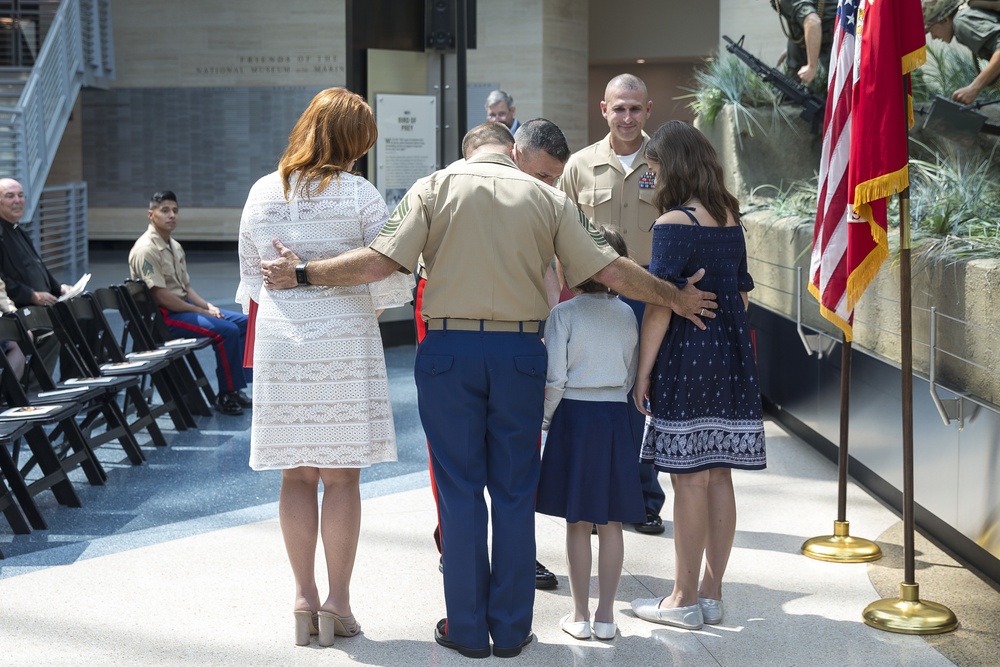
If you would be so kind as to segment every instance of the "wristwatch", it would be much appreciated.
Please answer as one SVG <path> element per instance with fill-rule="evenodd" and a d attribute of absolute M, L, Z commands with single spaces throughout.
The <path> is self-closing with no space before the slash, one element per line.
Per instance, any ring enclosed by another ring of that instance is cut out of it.
<path fill-rule="evenodd" d="M 308 261 L 302 261 L 297 264 L 295 268 L 295 272 L 297 284 L 301 286 L 305 286 L 310 284 L 308 281 L 306 273 L 306 268 L 308 264 Z"/>

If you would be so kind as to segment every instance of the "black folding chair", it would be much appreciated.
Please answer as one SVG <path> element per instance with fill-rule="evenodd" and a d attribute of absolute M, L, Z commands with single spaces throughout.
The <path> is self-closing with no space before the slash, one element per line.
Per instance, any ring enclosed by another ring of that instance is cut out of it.
<path fill-rule="evenodd" d="M 109 378 L 124 384 L 124 401 L 122 409 L 126 416 L 135 414 L 136 419 L 129 424 L 134 434 L 145 428 L 155 446 L 166 446 L 166 441 L 156 419 L 165 414 L 169 414 L 180 431 L 188 427 L 182 415 L 176 413 L 178 397 L 174 394 L 164 372 L 170 362 L 165 359 L 128 360 L 118 345 L 115 334 L 104 315 L 101 305 L 93 294 L 85 293 L 77 297 L 56 304 L 55 311 L 66 335 L 65 346 L 76 350 L 83 374 L 103 378 Z M 154 403 L 153 388 L 160 386 L 160 403 Z"/>
<path fill-rule="evenodd" d="M 148 334 L 147 343 L 157 348 L 167 347 L 183 349 L 196 384 L 203 394 L 208 406 L 214 405 L 216 395 L 195 354 L 195 351 L 212 346 L 212 339 L 205 337 L 178 337 L 171 333 L 161 310 L 155 302 L 148 286 L 141 280 L 126 280 L 121 287 L 127 303 L 133 307 L 136 314 L 144 325 Z"/>
<path fill-rule="evenodd" d="M 185 364 L 178 370 L 178 362 L 183 352 L 179 350 L 169 350 L 144 358 L 136 358 L 136 354 L 147 350 L 142 343 L 130 353 L 125 352 L 129 343 L 134 341 L 139 325 L 125 303 L 118 289 L 108 287 L 97 289 L 81 296 L 91 299 L 101 313 L 106 329 L 101 335 L 101 342 L 93 346 L 93 352 L 105 362 L 100 365 L 101 372 L 109 374 L 135 372 L 136 363 L 158 364 L 151 375 L 151 380 L 163 403 L 167 406 L 175 427 L 180 430 L 197 427 L 186 397 L 195 385 Z M 117 313 L 122 317 L 124 325 L 119 342 L 107 335 L 111 330 L 102 312 L 109 310 Z M 148 400 L 152 401 L 152 397 L 146 391 Z"/>
<path fill-rule="evenodd" d="M 183 338 L 172 335 L 146 283 L 140 280 L 128 280 L 117 288 L 122 304 L 122 317 L 126 319 L 126 333 L 131 337 L 132 351 L 137 352 L 168 349 L 179 354 L 174 358 L 182 360 L 175 367 L 179 378 L 184 382 L 188 404 L 192 412 L 203 415 L 211 415 L 216 395 L 196 355 L 197 351 L 212 344 L 212 340 L 206 337 Z"/>
<path fill-rule="evenodd" d="M 51 490 L 58 502 L 66 506 L 79 507 L 81 502 L 69 477 L 69 472 L 79 466 L 91 484 L 102 485 L 107 476 L 74 419 L 83 407 L 66 395 L 57 401 L 32 405 L 4 354 L 0 354 L 0 425 L 13 422 L 27 422 L 30 426 L 23 438 L 32 453 L 29 461 L 19 467 L 19 439 L 12 442 L 12 452 L 7 452 L 7 444 L 0 448 L 0 469 L 31 526 L 37 529 L 46 529 L 47 525 L 32 498 L 45 490 Z M 23 346 L 22 329 L 14 318 L 4 315 L 0 320 L 0 340 L 14 340 Z M 53 434 L 58 430 L 61 436 L 50 435 L 50 430 Z M 36 477 L 32 475 L 37 467 L 39 472 Z"/>
<path fill-rule="evenodd" d="M 25 421 L 13 421 L 5 423 L 0 423 L 0 509 L 15 534 L 26 534 L 31 532 L 31 528 L 16 501 L 16 496 L 8 487 L 18 488 L 18 495 L 26 497 L 31 507 L 37 510 L 24 482 L 17 469 L 12 463 L 10 453 L 7 448 L 24 435 L 32 427 Z M 4 558 L 2 550 L 0 550 L 0 559 Z M 6 478 L 9 471 L 11 478 Z"/>
<path fill-rule="evenodd" d="M 139 384 L 136 378 L 99 378 L 87 372 L 83 361 L 62 324 L 52 317 L 52 311 L 46 306 L 32 306 L 19 309 L 13 313 L 21 327 L 25 339 L 50 331 L 61 344 L 61 382 L 57 384 L 51 376 L 32 346 L 21 346 L 26 358 L 26 370 L 21 386 L 39 386 L 43 391 L 28 394 L 29 403 L 50 402 L 68 395 L 84 406 L 78 425 L 93 450 L 107 443 L 117 441 L 133 465 L 139 465 L 145 461 L 145 457 L 131 427 L 116 398 L 127 383 Z"/>

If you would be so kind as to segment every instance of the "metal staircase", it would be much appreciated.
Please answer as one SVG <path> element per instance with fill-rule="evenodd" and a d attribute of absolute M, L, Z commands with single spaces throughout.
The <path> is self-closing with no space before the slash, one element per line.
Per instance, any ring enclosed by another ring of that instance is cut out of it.
<path fill-rule="evenodd" d="M 45 187 L 46 180 L 81 86 L 106 87 L 114 77 L 114 57 L 111 33 L 110 0 L 78 0 L 44 1 L 0 0 L 0 176 L 18 179 L 26 193 L 26 207 L 22 223 L 47 264 L 60 279 L 73 280 L 86 270 L 86 186 L 82 183 Z"/>

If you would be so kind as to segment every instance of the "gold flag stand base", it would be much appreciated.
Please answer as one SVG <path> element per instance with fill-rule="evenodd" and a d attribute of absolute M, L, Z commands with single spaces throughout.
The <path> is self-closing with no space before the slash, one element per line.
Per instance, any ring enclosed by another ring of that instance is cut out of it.
<path fill-rule="evenodd" d="M 854 538 L 849 535 L 849 521 L 834 521 L 834 534 L 812 538 L 803 543 L 801 550 L 804 555 L 819 560 L 832 562 L 853 563 L 874 561 L 882 557 L 882 553 L 878 545 L 872 541 L 862 538 Z"/>
<path fill-rule="evenodd" d="M 941 604 L 919 600 L 919 585 L 903 583 L 900 586 L 900 599 L 881 599 L 870 604 L 863 612 L 863 620 L 868 625 L 881 630 L 898 633 L 919 635 L 944 633 L 956 630 L 959 621 L 951 610 Z"/>

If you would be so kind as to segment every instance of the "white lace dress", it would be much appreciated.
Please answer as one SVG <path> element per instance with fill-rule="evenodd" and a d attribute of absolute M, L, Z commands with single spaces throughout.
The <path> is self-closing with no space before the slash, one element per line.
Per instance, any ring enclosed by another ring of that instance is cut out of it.
<path fill-rule="evenodd" d="M 241 219 L 239 242 L 241 280 L 236 297 L 247 313 L 250 298 L 259 303 L 256 322 L 250 466 L 255 470 L 282 469 L 304 466 L 335 468 L 359 468 L 378 462 L 396 460 L 396 448 L 384 355 L 375 310 L 402 305 L 412 299 L 413 276 L 398 273 L 380 282 L 351 287 L 305 287 L 271 291 L 263 288 L 260 261 L 278 258 L 271 239 L 278 238 L 304 260 L 330 257 L 371 243 L 388 217 L 387 207 L 377 190 L 364 178 L 344 173 L 320 194 L 286 201 L 277 172 L 262 177 L 251 189 Z"/>

